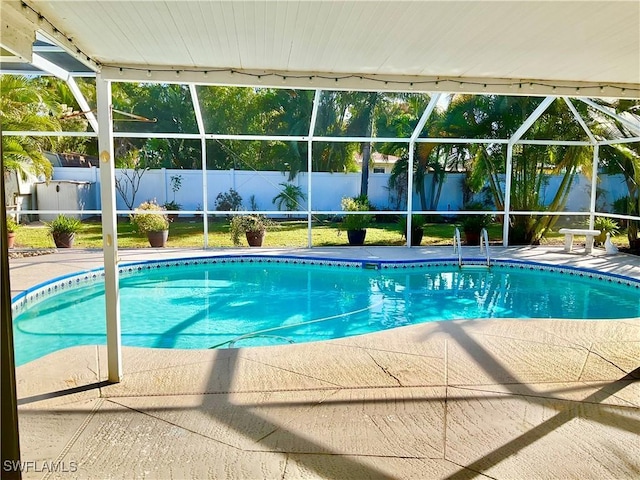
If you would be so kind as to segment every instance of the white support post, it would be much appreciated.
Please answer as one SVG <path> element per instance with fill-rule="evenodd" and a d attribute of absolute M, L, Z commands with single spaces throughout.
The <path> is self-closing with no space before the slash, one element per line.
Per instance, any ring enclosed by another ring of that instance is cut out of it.
<path fill-rule="evenodd" d="M 315 92 L 311 117 L 310 122 L 308 142 L 308 155 L 307 162 L 308 166 L 307 183 L 307 211 L 308 233 L 308 248 L 312 248 L 312 189 L 312 162 L 313 156 L 312 152 L 313 142 L 313 137 L 315 130 L 318 109 L 322 90 L 316 90 Z"/>
<path fill-rule="evenodd" d="M 412 221 L 413 201 L 412 203 L 413 195 L 413 176 L 415 144 L 413 140 L 409 145 L 409 155 L 407 169 L 407 207 L 406 230 L 406 246 L 411 249 L 412 235 Z"/>
<path fill-rule="evenodd" d="M 594 225 L 596 208 L 597 185 L 598 175 L 599 153 L 599 145 L 594 145 L 592 173 L 591 186 L 590 208 L 589 223 L 589 229 L 592 230 L 594 229 Z"/>
<path fill-rule="evenodd" d="M 509 232 L 510 210 L 511 190 L 513 163 L 513 144 L 509 143 L 507 147 L 506 170 L 505 179 L 504 213 L 503 218 L 503 246 L 508 248 L 509 242 Z"/>
<path fill-rule="evenodd" d="M 99 73 L 96 78 L 99 133 L 98 138 L 100 166 L 101 196 L 103 251 L 105 278 L 105 289 L 107 345 L 108 379 L 110 383 L 118 383 L 122 376 L 121 334 L 120 315 L 118 256 L 117 237 L 116 199 L 115 190 L 115 165 L 113 141 L 111 82 L 103 80 Z"/>
<path fill-rule="evenodd" d="M 415 148 L 416 141 L 425 125 L 435 108 L 441 96 L 441 93 L 433 93 L 429 102 L 415 128 L 410 138 L 409 145 L 409 158 L 407 168 L 407 208 L 406 233 L 407 247 L 411 248 L 412 235 L 413 187 L 413 175 Z"/>
<path fill-rule="evenodd" d="M 194 84 L 190 84 L 189 87 L 193 106 L 201 142 L 201 169 L 202 173 L 203 209 L 203 233 L 204 237 L 203 242 L 203 248 L 208 249 L 208 197 L 207 168 L 206 161 L 207 157 L 206 142 L 206 133 L 196 87 Z"/>
<path fill-rule="evenodd" d="M 208 176 L 208 172 L 206 163 L 207 157 L 206 141 L 204 137 L 201 140 L 201 145 L 202 179 L 203 201 L 202 207 L 203 209 L 203 233 L 204 237 L 203 248 L 206 249 L 208 248 L 208 182 L 207 178 Z"/>

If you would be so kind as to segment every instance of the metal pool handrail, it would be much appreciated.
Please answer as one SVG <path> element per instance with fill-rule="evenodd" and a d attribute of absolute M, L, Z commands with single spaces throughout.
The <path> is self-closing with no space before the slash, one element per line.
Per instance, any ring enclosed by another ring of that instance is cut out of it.
<path fill-rule="evenodd" d="M 462 267 L 461 241 L 461 239 L 460 232 L 458 227 L 456 227 L 455 230 L 453 238 L 454 254 L 457 252 L 458 254 L 458 267 Z"/>
<path fill-rule="evenodd" d="M 483 253 L 483 251 L 486 253 L 487 267 L 490 267 L 490 263 L 489 242 L 488 233 L 486 228 L 481 229 L 480 242 L 480 253 Z"/>

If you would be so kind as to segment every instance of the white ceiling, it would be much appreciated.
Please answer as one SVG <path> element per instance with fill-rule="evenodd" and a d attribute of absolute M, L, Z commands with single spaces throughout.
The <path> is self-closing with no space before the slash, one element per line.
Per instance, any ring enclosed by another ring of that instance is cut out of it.
<path fill-rule="evenodd" d="M 82 52 L 100 64 L 106 76 L 118 74 L 127 78 L 175 79 L 175 70 L 195 81 L 193 70 L 232 69 L 251 73 L 278 72 L 280 77 L 260 77 L 269 83 L 281 82 L 309 86 L 309 75 L 332 77 L 328 79 L 314 78 L 319 86 L 331 85 L 335 76 L 366 76 L 364 88 L 369 87 L 366 78 L 382 79 L 390 82 L 415 82 L 416 89 L 423 89 L 419 82 L 439 77 L 492 85 L 514 81 L 537 84 L 584 86 L 589 84 L 618 85 L 632 91 L 640 85 L 640 1 L 335 1 L 203 1 L 25 0 L 44 20 L 18 2 L 2 1 L 12 4 L 42 30 L 52 32 L 51 24 L 63 34 L 53 34 L 62 45 Z M 256 79 L 226 72 L 209 72 L 215 82 L 242 84 Z M 357 78 L 339 83 L 357 87 Z M 298 74 L 305 79 L 290 78 Z"/>

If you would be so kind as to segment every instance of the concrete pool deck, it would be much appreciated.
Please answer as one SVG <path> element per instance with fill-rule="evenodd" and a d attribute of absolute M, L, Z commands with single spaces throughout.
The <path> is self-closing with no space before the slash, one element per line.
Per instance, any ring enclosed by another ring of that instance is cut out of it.
<path fill-rule="evenodd" d="M 473 478 L 577 478 L 582 479 L 639 478 L 640 469 L 640 318 L 611 321 L 509 320 L 455 321 L 425 324 L 325 342 L 278 347 L 214 350 L 123 349 L 124 380 L 118 384 L 106 384 L 106 349 L 102 346 L 76 347 L 59 351 L 17 368 L 22 459 L 29 468 L 23 478 L 229 478 L 233 479 L 368 478 L 462 479 Z M 377 260 L 451 257 L 451 247 L 403 247 L 317 248 L 310 250 L 261 249 L 187 250 L 156 249 L 121 250 L 121 261 L 227 254 L 289 254 Z M 49 278 L 101 266 L 101 252 L 69 250 L 48 255 L 10 260 L 12 295 Z M 564 253 L 561 247 L 492 248 L 492 256 L 583 267 L 640 278 L 640 257 L 616 255 Z M 74 471 L 50 473 L 50 465 Z"/>

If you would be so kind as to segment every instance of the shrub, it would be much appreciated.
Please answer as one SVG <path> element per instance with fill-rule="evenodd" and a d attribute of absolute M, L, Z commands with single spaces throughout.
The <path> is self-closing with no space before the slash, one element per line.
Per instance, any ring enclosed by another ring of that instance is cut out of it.
<path fill-rule="evenodd" d="M 419 214 L 412 214 L 411 225 L 412 223 L 412 232 L 419 230 L 423 230 L 426 223 L 424 216 Z M 403 236 L 406 238 L 407 234 L 407 217 L 403 215 L 399 218 L 398 223 L 398 227 Z"/>
<path fill-rule="evenodd" d="M 149 201 L 141 203 L 138 208 L 135 209 L 136 213 L 132 215 L 131 219 L 140 233 L 154 232 L 168 230 L 169 226 L 169 221 L 164 209 L 154 201 Z M 156 213 L 142 213 L 144 212 L 158 212 Z"/>
<path fill-rule="evenodd" d="M 281 211 L 283 207 L 288 211 L 296 210 L 300 207 L 301 201 L 305 201 L 306 197 L 300 186 L 297 186 L 290 183 L 279 183 L 284 189 L 272 199 L 272 203 Z"/>
<path fill-rule="evenodd" d="M 594 237 L 594 240 L 597 245 L 603 244 L 606 240 L 606 234 L 608 233 L 612 236 L 618 235 L 619 230 L 619 226 L 617 222 L 610 218 L 606 217 L 596 217 L 594 221 L 594 229 L 602 231 L 599 236 Z M 587 223 L 588 226 L 588 220 Z"/>
<path fill-rule="evenodd" d="M 461 225 L 464 232 L 479 232 L 484 228 L 488 227 L 492 219 L 491 215 L 487 214 L 479 214 L 477 215 L 465 215 L 461 216 Z M 475 211 L 480 211 L 485 210 L 485 206 L 479 202 L 472 202 L 463 206 L 462 210 Z"/>
<path fill-rule="evenodd" d="M 20 226 L 11 216 L 7 216 L 6 219 L 6 225 L 8 233 L 13 233 L 17 231 Z"/>
<path fill-rule="evenodd" d="M 271 221 L 262 215 L 236 215 L 231 219 L 230 226 L 230 233 L 234 245 L 241 245 L 241 235 L 247 232 L 261 232 L 266 230 L 267 226 L 271 224 Z"/>
<path fill-rule="evenodd" d="M 347 230 L 365 230 L 371 223 L 373 221 L 374 215 L 370 214 L 359 214 L 357 215 L 345 215 L 342 224 L 342 229 Z M 370 206 L 366 197 L 358 197 L 354 198 L 350 197 L 344 197 L 341 202 L 342 210 L 355 212 L 358 211 L 370 211 Z"/>
<path fill-rule="evenodd" d="M 60 214 L 57 218 L 50 222 L 44 224 L 49 228 L 50 233 L 55 234 L 72 234 L 76 233 L 80 230 L 81 226 L 81 222 L 77 219 Z"/>
<path fill-rule="evenodd" d="M 217 195 L 215 202 L 215 209 L 219 211 L 236 211 L 241 209 L 242 205 L 242 198 L 237 191 L 231 188 L 228 192 L 222 192 Z"/>

